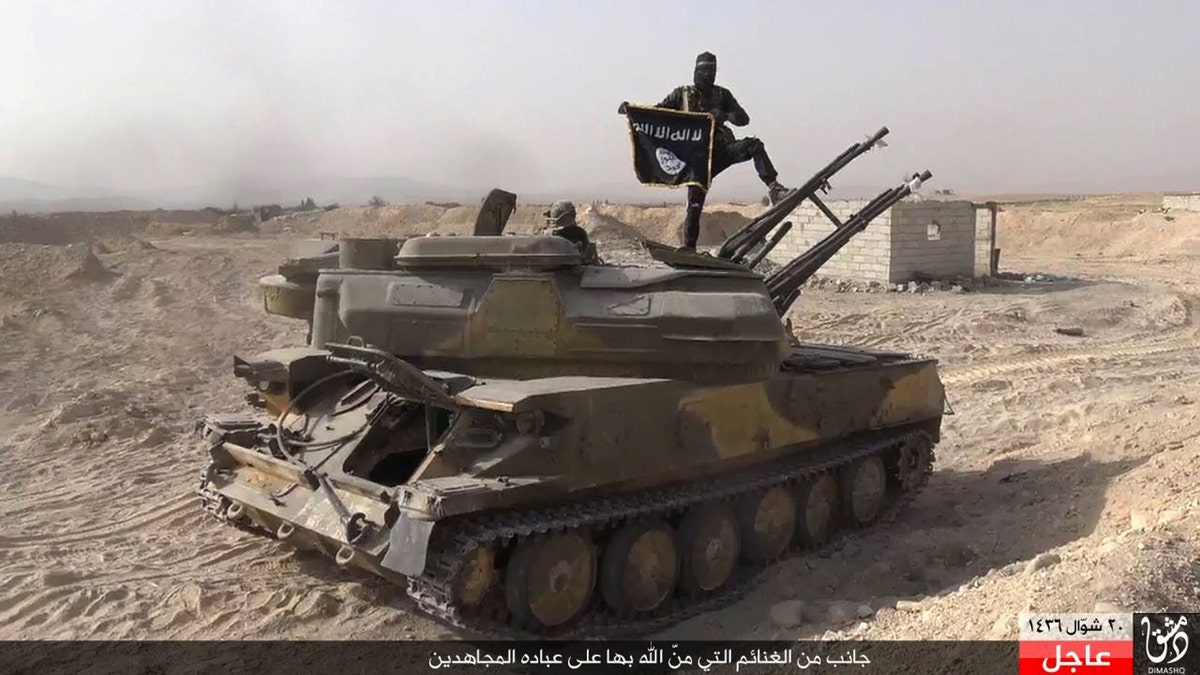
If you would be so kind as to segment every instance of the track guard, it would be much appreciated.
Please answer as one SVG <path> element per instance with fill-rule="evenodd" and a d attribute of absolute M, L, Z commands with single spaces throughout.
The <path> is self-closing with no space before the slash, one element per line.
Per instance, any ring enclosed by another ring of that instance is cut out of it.
<path fill-rule="evenodd" d="M 407 576 L 417 576 L 423 573 L 426 565 L 428 548 L 431 533 L 436 521 L 417 519 L 401 514 L 391 529 L 388 548 L 381 562 L 383 567 Z"/>

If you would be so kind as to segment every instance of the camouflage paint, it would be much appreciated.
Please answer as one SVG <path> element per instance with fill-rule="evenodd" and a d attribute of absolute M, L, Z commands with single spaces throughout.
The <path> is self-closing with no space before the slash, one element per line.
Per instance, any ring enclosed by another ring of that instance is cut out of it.
<path fill-rule="evenodd" d="M 389 575 L 380 561 L 388 545 L 427 546 L 431 521 L 465 513 L 539 505 L 719 475 L 734 468 L 828 448 L 831 443 L 874 433 L 920 427 L 938 435 L 944 396 L 934 360 L 848 348 L 790 344 L 760 276 L 742 270 L 616 267 L 583 265 L 571 243 L 556 237 L 457 237 L 408 240 L 392 270 L 324 270 L 314 283 L 312 349 L 267 354 L 247 381 L 284 378 L 289 398 L 323 375 L 310 364 L 323 345 L 356 337 L 456 384 L 450 394 L 460 411 L 458 422 L 431 447 L 378 446 L 397 438 L 423 438 L 425 416 L 417 413 L 379 439 L 368 431 L 337 443 L 293 448 L 305 465 L 320 468 L 345 508 L 365 514 L 380 529 L 357 548 L 355 564 Z M 209 481 L 216 492 L 246 507 L 250 519 L 268 529 L 293 524 L 297 540 L 329 552 L 346 547 L 345 528 L 335 504 L 291 462 L 264 455 L 249 434 L 246 448 L 216 434 L 209 447 L 218 473 Z M 334 410 L 347 388 L 339 385 L 305 403 L 313 416 L 312 441 L 344 437 L 386 401 L 382 391 L 350 408 Z M 389 453 L 405 461 L 409 472 L 384 484 L 366 478 L 375 460 Z M 299 315 L 300 290 L 263 283 L 277 309 Z M 310 360 L 305 374 L 288 364 L 302 357 Z M 284 401 L 275 393 L 267 408 L 277 413 Z M 424 561 L 424 552 L 404 559 L 408 567 Z"/>

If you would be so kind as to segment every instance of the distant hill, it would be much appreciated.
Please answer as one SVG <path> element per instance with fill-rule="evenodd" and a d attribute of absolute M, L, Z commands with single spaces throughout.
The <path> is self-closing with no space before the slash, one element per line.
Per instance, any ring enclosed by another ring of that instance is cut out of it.
<path fill-rule="evenodd" d="M 310 197 L 320 204 L 337 203 L 347 205 L 363 205 L 376 195 L 389 202 L 462 201 L 481 199 L 487 191 L 426 183 L 404 177 L 316 177 L 304 179 L 272 180 L 257 179 L 227 182 L 220 184 L 190 186 L 132 194 L 139 199 L 177 208 L 193 208 L 206 205 L 226 206 L 235 203 L 244 206 L 259 204 L 274 204 L 289 205 Z"/>
<path fill-rule="evenodd" d="M 244 207 L 267 204 L 293 205 L 310 196 L 319 204 L 335 203 L 350 205 L 367 203 L 374 195 L 395 203 L 433 201 L 457 201 L 472 203 L 482 198 L 488 191 L 426 183 L 402 177 L 321 177 L 278 181 L 258 179 L 150 190 L 119 190 L 89 187 L 66 187 L 7 177 L 0 177 L 0 210 L 35 212 L 60 211 L 94 211 L 161 208 L 188 209 L 210 206 L 228 207 L 237 204 Z"/>
<path fill-rule="evenodd" d="M 271 180 L 259 178 L 215 184 L 201 184 L 154 190 L 115 190 L 110 188 L 58 186 L 8 177 L 0 177 L 0 211 L 39 212 L 64 211 L 98 211 L 168 209 L 193 209 L 213 206 L 228 208 L 236 204 L 241 207 L 270 204 L 295 205 L 309 196 L 319 204 L 363 205 L 376 195 L 390 203 L 456 202 L 473 205 L 478 203 L 492 187 L 498 187 L 516 192 L 520 203 L 546 204 L 563 198 L 580 203 L 601 200 L 635 204 L 679 204 L 685 199 L 685 190 L 641 186 L 634 181 L 610 182 L 558 191 L 524 190 L 518 185 L 467 187 L 429 183 L 405 177 L 344 177 L 330 176 L 301 179 Z M 718 185 L 714 192 L 713 201 L 756 202 L 764 196 L 766 190 L 729 188 Z M 885 188 L 835 187 L 829 199 L 873 197 Z"/>
<path fill-rule="evenodd" d="M 103 198 L 110 198 L 114 196 L 111 192 L 102 188 L 86 187 L 64 187 L 11 177 L 0 176 L 0 203 L 4 204 L 22 202 L 31 204 L 56 202 L 70 199 L 87 198 L 93 195 Z"/>
<path fill-rule="evenodd" d="M 0 213 L 15 211 L 25 213 L 70 212 L 92 212 L 138 210 L 150 210 L 161 207 L 156 203 L 124 197 L 77 197 L 64 199 L 19 199 L 0 201 Z"/>

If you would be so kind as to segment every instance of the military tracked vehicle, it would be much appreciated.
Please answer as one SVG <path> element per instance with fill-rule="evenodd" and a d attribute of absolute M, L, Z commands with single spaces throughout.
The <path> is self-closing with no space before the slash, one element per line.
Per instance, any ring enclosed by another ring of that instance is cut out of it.
<path fill-rule="evenodd" d="M 887 128 L 847 151 L 708 255 L 643 241 L 654 265 L 602 264 L 562 237 L 502 235 L 510 207 L 469 235 L 322 243 L 263 281 L 266 310 L 311 322 L 309 344 L 234 359 L 234 374 L 251 385 L 254 414 L 210 415 L 197 425 L 211 459 L 199 489 L 204 507 L 223 521 L 295 545 L 326 552 L 336 565 L 361 568 L 404 585 L 417 606 L 443 621 L 489 635 L 567 637 L 643 634 L 732 599 L 775 561 L 828 543 L 838 529 L 865 527 L 889 516 L 929 480 L 945 397 L 934 360 L 911 355 L 797 342 L 782 320 L 806 280 L 869 222 L 929 178 L 928 172 L 881 194 L 843 223 L 819 200 L 830 176 L 883 138 Z M 767 277 L 751 270 L 791 227 L 783 219 L 806 199 L 818 206 L 837 225 L 825 240 Z"/>

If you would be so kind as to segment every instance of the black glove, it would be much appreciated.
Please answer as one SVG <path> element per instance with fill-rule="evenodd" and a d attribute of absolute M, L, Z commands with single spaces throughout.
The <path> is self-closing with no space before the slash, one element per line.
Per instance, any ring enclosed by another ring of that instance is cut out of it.
<path fill-rule="evenodd" d="M 620 105 L 618 109 L 618 114 L 623 115 L 627 113 L 627 109 L 628 103 L 627 101 L 623 101 Z"/>

